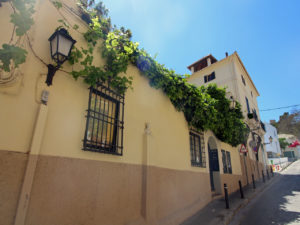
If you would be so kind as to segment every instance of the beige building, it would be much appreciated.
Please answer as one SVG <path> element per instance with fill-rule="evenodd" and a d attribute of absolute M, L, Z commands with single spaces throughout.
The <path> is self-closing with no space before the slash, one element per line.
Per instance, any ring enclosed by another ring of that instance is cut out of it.
<path fill-rule="evenodd" d="M 71 25 L 79 24 L 79 31 L 70 30 L 70 35 L 77 41 L 76 47 L 85 46 L 81 33 L 89 27 L 81 18 L 77 7 L 72 0 L 64 0 L 62 8 L 58 11 L 50 1 L 37 1 L 35 7 L 34 24 L 28 34 L 28 39 L 21 40 L 28 53 L 26 62 L 10 73 L 0 71 L 0 81 L 5 81 L 9 76 L 10 82 L 0 82 L 0 217 L 1 225 L 52 225 L 83 224 L 87 225 L 156 224 L 178 224 L 211 201 L 215 195 L 222 194 L 223 184 L 227 184 L 230 192 L 237 191 L 239 179 L 245 184 L 245 172 L 238 149 L 219 141 L 212 132 L 198 133 L 189 128 L 182 112 L 176 110 L 169 99 L 162 91 L 151 88 L 147 80 L 136 67 L 129 66 L 126 75 L 133 76 L 133 90 L 128 90 L 124 96 L 117 94 L 102 83 L 96 88 L 90 88 L 80 78 L 77 82 L 68 74 L 62 71 L 57 71 L 53 81 L 53 86 L 48 87 L 45 83 L 47 68 L 41 61 L 52 64 L 48 39 L 59 25 L 57 19 L 66 18 Z M 250 87 L 232 85 L 230 91 L 242 103 L 242 91 L 252 91 L 253 97 L 248 96 L 251 108 L 258 111 L 255 97 L 259 95 L 241 63 L 232 68 L 243 71 L 244 78 Z M 0 8 L 0 26 L 4 31 L 0 37 L 0 44 L 9 42 L 13 28 L 9 18 L 12 8 L 4 2 Z M 225 65 L 227 61 L 234 62 L 240 59 L 236 54 L 194 73 L 189 81 L 199 85 L 197 77 L 215 71 L 216 79 L 231 79 L 219 76 L 218 65 Z M 256 167 L 254 156 L 247 160 L 248 171 Z M 104 65 L 103 59 L 99 55 L 95 55 L 98 65 Z M 64 70 L 69 71 L 73 68 L 65 62 Z M 231 69 L 227 68 L 226 76 L 231 74 Z M 239 82 L 237 78 L 231 82 Z"/>
<path fill-rule="evenodd" d="M 257 103 L 257 98 L 259 94 L 252 80 L 240 58 L 236 51 L 232 55 L 228 56 L 227 52 L 225 58 L 219 61 L 211 55 L 206 56 L 197 61 L 189 66 L 187 67 L 192 73 L 188 80 L 189 82 L 198 86 L 205 85 L 212 83 L 216 83 L 218 86 L 226 88 L 228 98 L 232 100 L 240 102 L 245 119 L 245 122 L 251 131 L 248 140 L 245 144 L 248 153 L 242 154 L 241 152 L 241 166 L 247 182 L 251 182 L 252 173 L 258 179 L 262 174 L 262 170 L 265 170 L 267 163 L 267 157 L 263 146 L 264 140 L 264 132 L 265 134 L 264 126 L 260 120 L 259 110 Z M 235 150 L 239 152 L 241 146 Z"/>

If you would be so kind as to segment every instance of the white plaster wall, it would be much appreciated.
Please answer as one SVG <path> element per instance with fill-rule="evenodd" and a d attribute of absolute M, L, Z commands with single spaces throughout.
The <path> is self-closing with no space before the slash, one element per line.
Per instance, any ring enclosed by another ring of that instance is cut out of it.
<path fill-rule="evenodd" d="M 269 137 L 271 136 L 273 138 L 272 143 L 264 145 L 267 152 L 272 152 L 276 154 L 281 154 L 281 148 L 280 150 L 279 140 L 277 132 L 277 129 L 275 127 L 268 123 L 264 123 L 265 125 L 266 132 L 264 136 L 265 142 L 268 143 L 269 143 Z"/>

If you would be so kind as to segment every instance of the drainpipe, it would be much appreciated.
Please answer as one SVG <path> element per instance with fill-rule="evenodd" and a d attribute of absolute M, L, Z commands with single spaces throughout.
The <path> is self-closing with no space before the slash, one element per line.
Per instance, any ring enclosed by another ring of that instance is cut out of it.
<path fill-rule="evenodd" d="M 48 92 L 44 90 L 42 95 L 42 99 L 41 103 L 39 107 L 38 114 L 35 126 L 33 133 L 33 136 L 30 149 L 25 173 L 21 191 L 19 199 L 15 218 L 14 225 L 24 225 L 25 223 L 32 187 L 33 182 L 39 155 L 40 153 L 43 136 L 47 117 L 48 106 L 47 108 Z"/>
<path fill-rule="evenodd" d="M 148 123 L 145 123 L 145 127 L 143 137 L 143 148 L 142 169 L 142 202 L 141 213 L 144 219 L 147 223 L 151 224 L 155 223 L 156 218 L 155 211 L 155 197 L 153 191 L 153 187 L 151 184 L 151 179 L 153 179 L 153 176 L 150 169 L 150 162 L 151 148 L 150 141 L 152 132 L 151 131 L 150 123 L 146 122 Z"/>

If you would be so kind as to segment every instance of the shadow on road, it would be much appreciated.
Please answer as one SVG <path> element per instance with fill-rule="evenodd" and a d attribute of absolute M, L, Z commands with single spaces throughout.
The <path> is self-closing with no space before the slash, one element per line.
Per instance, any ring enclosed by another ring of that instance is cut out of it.
<path fill-rule="evenodd" d="M 258 196 L 257 200 L 256 200 L 249 204 L 249 207 L 241 211 L 243 217 L 238 224 L 245 225 L 266 225 L 270 224 L 274 225 L 293 224 L 300 224 L 300 175 L 282 174 L 277 174 L 277 180 L 264 192 Z"/>

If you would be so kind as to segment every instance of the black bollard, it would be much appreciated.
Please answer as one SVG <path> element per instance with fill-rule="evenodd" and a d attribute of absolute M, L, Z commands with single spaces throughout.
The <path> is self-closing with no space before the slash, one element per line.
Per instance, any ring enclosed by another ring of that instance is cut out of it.
<path fill-rule="evenodd" d="M 229 209 L 229 202 L 228 193 L 228 189 L 227 184 L 224 184 L 224 191 L 225 199 L 226 209 Z"/>
<path fill-rule="evenodd" d="M 242 184 L 240 180 L 239 181 L 239 185 L 241 198 L 242 200 L 244 197 L 244 192 L 243 194 Z"/>
<path fill-rule="evenodd" d="M 271 166 L 270 171 L 271 169 L 272 178 L 274 175 L 273 170 Z"/>
<path fill-rule="evenodd" d="M 266 171 L 267 171 L 267 175 L 268 181 L 270 179 L 269 174 L 268 168 Z"/>
<path fill-rule="evenodd" d="M 262 169 L 262 175 L 263 181 L 265 184 L 265 179 L 264 172 Z"/>
<path fill-rule="evenodd" d="M 253 189 L 256 189 L 254 177 L 253 173 L 252 175 L 252 179 L 253 185 Z"/>

